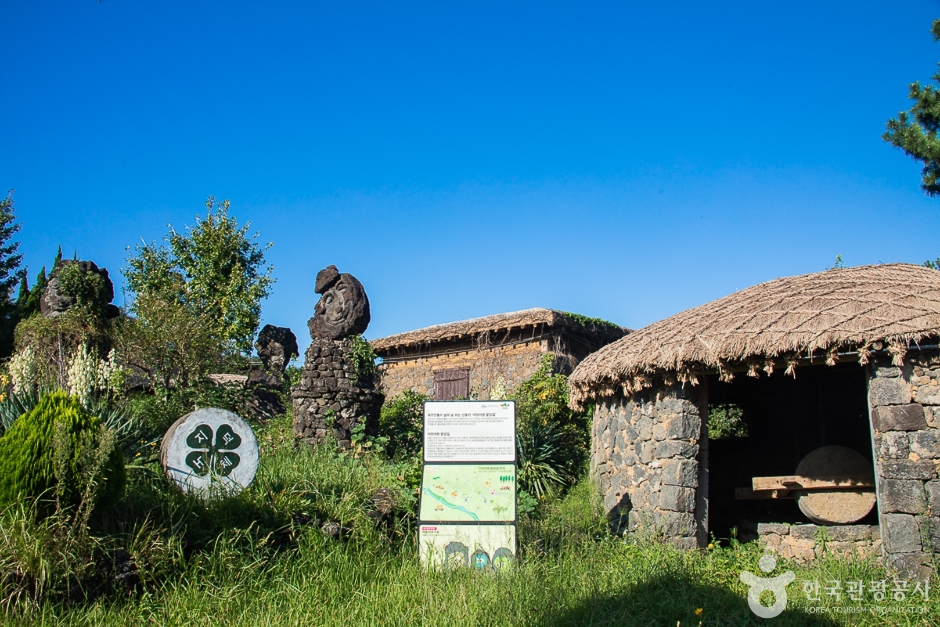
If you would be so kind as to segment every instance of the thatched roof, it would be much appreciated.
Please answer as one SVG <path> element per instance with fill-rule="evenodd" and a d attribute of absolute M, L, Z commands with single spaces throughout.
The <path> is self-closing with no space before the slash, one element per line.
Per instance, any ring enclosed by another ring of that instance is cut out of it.
<path fill-rule="evenodd" d="M 579 365 L 570 378 L 572 404 L 578 406 L 588 399 L 609 396 L 622 389 L 626 396 L 650 386 L 654 377 L 696 384 L 698 375 L 717 371 L 726 381 L 743 368 L 752 376 L 784 366 L 791 375 L 799 359 L 819 353 L 831 366 L 841 352 L 854 351 L 865 364 L 871 351 L 885 346 L 899 364 L 909 343 L 940 334 L 940 271 L 911 264 L 889 264 L 829 270 L 825 272 L 777 279 L 748 288 L 651 324 L 593 353 Z"/>
<path fill-rule="evenodd" d="M 622 337 L 627 330 L 600 320 L 544 308 L 534 308 L 525 310 L 493 315 L 445 324 L 441 324 L 370 341 L 377 354 L 383 356 L 392 350 L 425 345 L 467 337 L 473 337 L 488 333 L 540 326 L 565 329 L 590 338 L 596 338 L 606 343 Z"/>

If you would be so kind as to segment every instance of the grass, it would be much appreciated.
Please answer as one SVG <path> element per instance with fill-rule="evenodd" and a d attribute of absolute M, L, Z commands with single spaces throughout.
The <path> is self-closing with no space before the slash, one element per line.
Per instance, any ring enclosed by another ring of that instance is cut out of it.
<path fill-rule="evenodd" d="M 139 470 L 132 473 L 128 495 L 119 507 L 99 515 L 91 529 L 97 543 L 125 548 L 136 563 L 142 582 L 134 588 L 116 588 L 78 598 L 50 595 L 32 605 L 21 601 L 3 619 L 9 624 L 42 625 L 360 625 L 559 625 L 933 625 L 940 614 L 940 594 L 931 589 L 931 600 L 865 602 L 866 614 L 814 614 L 810 608 L 862 605 L 847 601 L 807 601 L 800 585 L 807 580 L 878 580 L 885 573 L 874 563 L 826 559 L 807 567 L 781 561 L 774 575 L 792 568 L 798 579 L 788 587 L 790 605 L 782 616 L 765 622 L 747 609 L 746 586 L 737 579 L 744 569 L 758 574 L 759 547 L 732 542 L 705 552 L 683 552 L 653 541 L 627 541 L 607 535 L 600 502 L 589 482 L 580 482 L 562 499 L 544 499 L 537 516 L 519 522 L 520 560 L 510 572 L 426 572 L 415 557 L 414 486 L 408 469 L 369 457 L 357 460 L 324 448 L 312 450 L 294 446 L 288 421 L 279 421 L 260 431 L 262 466 L 253 487 L 229 502 L 207 506 L 178 494 L 156 473 Z M 369 516 L 371 494 L 379 487 L 392 488 L 398 500 L 397 514 L 380 523 Z M 348 530 L 339 540 L 325 536 L 311 520 L 336 522 Z M 878 615 L 870 612 L 897 606 L 912 608 L 917 614 Z M 15 530 L 8 517 L 2 530 Z"/>

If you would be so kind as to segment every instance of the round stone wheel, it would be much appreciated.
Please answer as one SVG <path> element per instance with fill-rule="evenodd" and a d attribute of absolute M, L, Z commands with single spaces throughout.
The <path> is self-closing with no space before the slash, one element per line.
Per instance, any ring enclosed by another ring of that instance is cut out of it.
<path fill-rule="evenodd" d="M 797 500 L 800 509 L 812 522 L 820 524 L 852 524 L 865 517 L 875 505 L 876 497 L 872 489 L 845 490 L 840 489 L 818 491 L 806 491 L 800 493 Z M 859 453 L 843 446 L 830 445 L 816 449 L 804 457 L 796 468 L 796 474 L 802 476 L 815 477 L 872 472 L 872 464 Z"/>
<path fill-rule="evenodd" d="M 234 495 L 250 485 L 254 478 L 258 465 L 259 458 L 257 441 L 249 425 L 238 415 L 220 408 L 200 408 L 180 418 L 169 429 L 162 440 L 160 460 L 165 473 L 181 490 L 208 499 L 215 499 Z"/>

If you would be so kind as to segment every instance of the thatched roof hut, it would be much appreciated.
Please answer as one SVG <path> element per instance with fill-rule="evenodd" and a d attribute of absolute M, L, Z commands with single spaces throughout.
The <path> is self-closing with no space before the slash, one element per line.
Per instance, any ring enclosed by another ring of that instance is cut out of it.
<path fill-rule="evenodd" d="M 390 398 L 408 390 L 431 395 L 437 400 L 448 400 L 472 395 L 479 398 L 494 398 L 489 395 L 502 388 L 497 383 L 502 380 L 506 392 L 534 373 L 547 353 L 553 354 L 553 370 L 568 373 L 587 355 L 622 336 L 629 331 L 606 321 L 544 308 L 533 308 L 427 327 L 371 341 L 376 354 L 384 360 L 380 367 L 383 389 Z"/>
<path fill-rule="evenodd" d="M 871 351 L 888 348 L 896 364 L 902 363 L 909 346 L 929 337 L 940 337 L 940 271 L 912 264 L 887 264 L 827 270 L 823 272 L 771 280 L 653 323 L 599 350 L 583 360 L 569 379 L 572 405 L 579 406 L 589 399 L 609 397 L 621 390 L 627 396 L 651 386 L 655 378 L 696 384 L 700 375 L 717 372 L 728 381 L 739 371 L 757 377 L 759 369 L 769 373 L 783 367 L 792 375 L 800 362 L 816 360 L 830 364 L 849 356 L 867 364 Z"/>
<path fill-rule="evenodd" d="M 473 338 L 482 339 L 486 336 L 498 333 L 506 333 L 520 329 L 532 329 L 544 326 L 555 329 L 564 329 L 572 333 L 606 343 L 623 336 L 625 330 L 618 326 L 601 320 L 545 308 L 533 308 L 524 310 L 504 313 L 427 327 L 381 338 L 370 342 L 379 356 L 389 356 L 402 349 L 429 345 L 464 338 Z M 490 343 L 497 343 L 495 336 Z"/>

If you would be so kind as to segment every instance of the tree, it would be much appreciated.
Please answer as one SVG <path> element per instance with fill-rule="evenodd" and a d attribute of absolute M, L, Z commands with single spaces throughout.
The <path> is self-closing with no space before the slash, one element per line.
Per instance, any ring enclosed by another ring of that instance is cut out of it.
<path fill-rule="evenodd" d="M 219 366 L 222 361 L 222 348 L 202 319 L 178 300 L 164 297 L 155 293 L 138 294 L 134 304 L 136 318 L 122 318 L 117 321 L 115 339 L 119 352 L 126 363 L 144 372 L 151 382 L 168 390 L 174 383 L 185 387 L 198 380 Z"/>
<path fill-rule="evenodd" d="M 887 129 L 881 138 L 901 149 L 909 156 L 923 163 L 921 188 L 928 196 L 937 196 L 940 192 L 940 139 L 936 136 L 940 125 L 940 91 L 933 85 L 922 86 L 918 81 L 909 86 L 909 98 L 915 102 L 908 112 L 900 112 L 897 118 L 888 121 Z M 940 19 L 933 22 L 931 31 L 935 40 L 940 41 Z M 940 85 L 940 70 L 932 78 Z"/>
<path fill-rule="evenodd" d="M 11 355 L 13 348 L 13 331 L 18 320 L 16 304 L 11 300 L 12 291 L 22 280 L 25 275 L 25 270 L 21 269 L 22 255 L 18 252 L 19 242 L 10 240 L 21 229 L 21 225 L 17 223 L 14 209 L 13 190 L 10 190 L 5 198 L 0 201 L 0 357 L 5 357 Z"/>
<path fill-rule="evenodd" d="M 185 235 L 172 229 L 161 244 L 154 243 L 137 246 L 124 271 L 129 290 L 139 298 L 144 295 L 180 304 L 196 316 L 227 351 L 247 353 L 251 351 L 253 339 L 260 320 L 261 302 L 269 293 L 275 279 L 271 276 L 272 268 L 264 265 L 264 253 L 272 244 L 262 247 L 257 242 L 258 234 L 248 237 L 249 222 L 240 227 L 235 217 L 229 215 L 230 201 L 217 202 L 210 196 L 206 202 L 207 213 L 204 219 L 197 217 L 195 227 L 187 227 Z M 135 305 L 135 314 L 144 314 Z"/>

